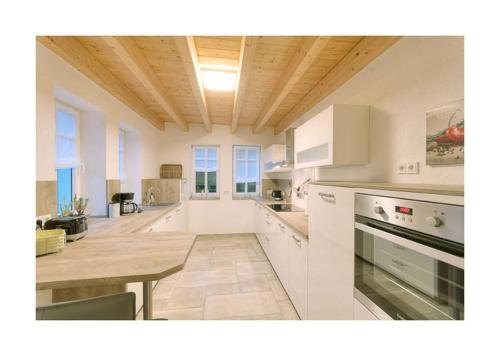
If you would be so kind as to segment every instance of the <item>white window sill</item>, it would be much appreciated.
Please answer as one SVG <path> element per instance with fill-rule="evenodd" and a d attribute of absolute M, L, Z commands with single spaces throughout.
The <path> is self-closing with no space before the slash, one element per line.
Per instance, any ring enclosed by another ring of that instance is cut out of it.
<path fill-rule="evenodd" d="M 191 200 L 220 200 L 220 196 L 206 196 L 208 197 L 200 196 L 192 196 L 188 199 Z"/>
<path fill-rule="evenodd" d="M 257 195 L 233 195 L 232 198 L 234 200 L 254 200 L 259 196 Z"/>

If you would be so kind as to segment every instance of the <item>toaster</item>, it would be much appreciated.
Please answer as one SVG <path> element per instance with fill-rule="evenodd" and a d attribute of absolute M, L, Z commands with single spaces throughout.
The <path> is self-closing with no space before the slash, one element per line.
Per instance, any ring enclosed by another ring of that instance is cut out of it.
<path fill-rule="evenodd" d="M 63 229 L 66 233 L 66 241 L 74 241 L 79 239 L 85 236 L 88 230 L 87 217 L 85 216 L 63 216 L 47 220 L 44 225 L 44 230 Z"/>

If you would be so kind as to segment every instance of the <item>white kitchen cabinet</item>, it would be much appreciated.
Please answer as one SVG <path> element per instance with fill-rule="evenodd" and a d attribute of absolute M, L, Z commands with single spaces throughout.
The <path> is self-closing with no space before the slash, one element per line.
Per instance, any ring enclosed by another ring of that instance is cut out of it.
<path fill-rule="evenodd" d="M 356 299 L 354 299 L 354 319 L 357 320 L 379 320 L 376 316 L 369 311 L 363 304 Z"/>
<path fill-rule="evenodd" d="M 263 153 L 264 171 L 265 173 L 280 172 L 289 172 L 293 168 L 283 166 L 286 161 L 286 145 L 282 144 L 274 144 L 264 149 Z"/>
<path fill-rule="evenodd" d="M 289 280 L 289 246 L 290 234 L 289 230 L 283 223 L 279 222 L 278 224 L 279 228 L 276 237 L 276 244 L 277 248 L 276 255 L 276 266 L 275 268 L 282 285 L 288 292 Z"/>
<path fill-rule="evenodd" d="M 301 319 L 307 319 L 308 318 L 308 240 L 303 236 L 291 231 L 288 234 L 289 269 L 288 280 L 288 287 L 287 291 L 294 306 Z"/>
<path fill-rule="evenodd" d="M 277 224 L 276 219 L 272 217 L 270 212 L 264 209 L 264 244 L 263 249 L 272 265 L 275 260 L 276 244 L 275 240 L 275 236 L 277 228 Z"/>
<path fill-rule="evenodd" d="M 187 214 L 186 205 L 183 201 L 178 207 L 171 211 L 167 214 L 161 217 L 151 225 L 144 230 L 147 232 L 182 232 L 187 231 Z"/>
<path fill-rule="evenodd" d="M 361 165 L 369 163 L 369 106 L 364 106 L 335 104 L 330 106 L 300 126 L 295 129 L 295 148 L 294 152 L 295 168 L 330 166 Z"/>
<path fill-rule="evenodd" d="M 308 319 L 353 319 L 354 263 L 354 190 L 350 188 L 317 185 L 311 184 L 309 190 L 309 244 L 308 297 Z"/>
<path fill-rule="evenodd" d="M 263 213 L 264 208 L 259 204 L 255 202 L 255 233 L 262 247 L 263 247 L 264 241 L 264 212 Z"/>

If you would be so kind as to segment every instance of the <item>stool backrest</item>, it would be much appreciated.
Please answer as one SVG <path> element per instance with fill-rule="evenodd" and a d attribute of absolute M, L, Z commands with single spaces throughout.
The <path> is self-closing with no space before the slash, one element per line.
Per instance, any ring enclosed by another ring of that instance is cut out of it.
<path fill-rule="evenodd" d="M 136 315 L 135 306 L 135 293 L 131 292 L 109 295 L 93 298 L 53 304 L 36 308 L 36 319 L 39 320 L 134 320 Z"/>

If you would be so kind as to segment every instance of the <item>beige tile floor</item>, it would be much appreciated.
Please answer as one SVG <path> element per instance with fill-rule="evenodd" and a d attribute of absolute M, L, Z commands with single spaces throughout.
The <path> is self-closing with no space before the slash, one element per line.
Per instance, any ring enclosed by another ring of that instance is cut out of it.
<path fill-rule="evenodd" d="M 297 320 L 298 316 L 294 308 L 254 234 L 236 234 L 232 235 L 199 235 L 188 258 L 184 270 L 159 281 L 153 291 L 153 317 L 174 320 L 224 319 L 260 320 L 267 319 L 278 319 Z M 141 318 L 141 312 L 137 318 Z"/>

